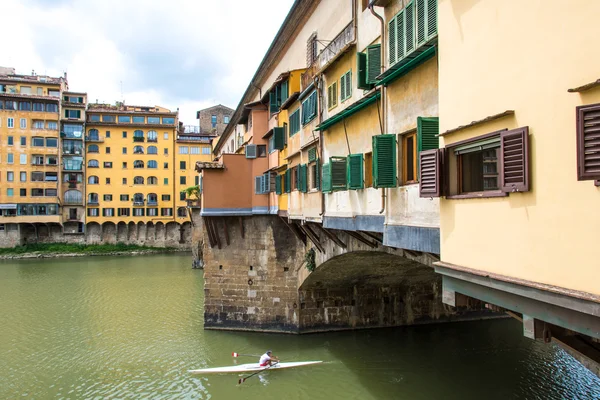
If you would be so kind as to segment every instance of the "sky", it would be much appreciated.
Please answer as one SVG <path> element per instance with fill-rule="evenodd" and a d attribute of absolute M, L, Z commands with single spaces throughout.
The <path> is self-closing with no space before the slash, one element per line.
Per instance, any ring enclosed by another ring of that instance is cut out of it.
<path fill-rule="evenodd" d="M 88 102 L 113 103 L 124 100 L 126 104 L 141 105 L 159 105 L 175 111 L 179 107 L 181 121 L 186 125 L 197 125 L 196 111 L 217 104 L 222 104 L 235 109 L 264 55 L 292 5 L 293 0 L 93 0 L 2 0 L 2 30 L 5 34 L 0 53 L 0 66 L 16 68 L 17 74 L 30 74 L 33 70 L 40 75 L 60 76 L 67 71 L 69 90 L 88 93 Z"/>

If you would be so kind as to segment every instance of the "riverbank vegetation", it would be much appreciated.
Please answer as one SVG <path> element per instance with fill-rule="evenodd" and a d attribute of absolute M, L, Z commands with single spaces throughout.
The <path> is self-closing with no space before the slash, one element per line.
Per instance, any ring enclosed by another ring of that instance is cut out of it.
<path fill-rule="evenodd" d="M 142 246 L 122 243 L 110 244 L 80 244 L 58 243 L 34 243 L 10 248 L 0 248 L 0 256 L 9 255 L 16 255 L 32 253 L 72 254 L 108 254 L 124 252 L 145 252 L 149 251 L 164 252 L 177 251 L 172 247 L 158 247 Z"/>

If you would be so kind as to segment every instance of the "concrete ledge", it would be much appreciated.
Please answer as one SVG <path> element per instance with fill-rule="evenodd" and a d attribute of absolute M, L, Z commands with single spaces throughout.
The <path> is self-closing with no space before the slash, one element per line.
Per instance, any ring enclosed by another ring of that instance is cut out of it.
<path fill-rule="evenodd" d="M 323 223 L 324 228 L 341 230 L 356 231 L 366 231 L 383 233 L 384 231 L 385 216 L 363 215 L 358 215 L 352 218 L 348 217 L 329 217 L 325 216 Z"/>
<path fill-rule="evenodd" d="M 410 250 L 419 251 L 436 254 L 440 254 L 440 232 L 439 228 L 420 227 L 415 226 L 395 225 L 386 225 L 384 231 L 384 236 L 383 241 L 385 246 Z"/>
<path fill-rule="evenodd" d="M 253 211 L 252 208 L 205 208 L 201 210 L 200 216 L 241 216 L 252 215 Z"/>

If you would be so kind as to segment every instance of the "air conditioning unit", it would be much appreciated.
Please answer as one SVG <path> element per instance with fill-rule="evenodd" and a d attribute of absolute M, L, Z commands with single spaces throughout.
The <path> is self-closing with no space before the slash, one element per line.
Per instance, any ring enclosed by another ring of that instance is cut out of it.
<path fill-rule="evenodd" d="M 247 159 L 252 159 L 257 158 L 257 145 L 253 144 L 247 144 L 245 148 L 245 155 Z"/>

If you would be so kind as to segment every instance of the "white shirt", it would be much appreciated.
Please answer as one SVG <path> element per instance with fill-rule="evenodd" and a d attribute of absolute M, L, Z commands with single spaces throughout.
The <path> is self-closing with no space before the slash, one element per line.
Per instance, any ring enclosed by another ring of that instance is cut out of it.
<path fill-rule="evenodd" d="M 260 357 L 260 359 L 259 364 L 263 364 L 271 360 L 271 357 L 266 353 Z"/>

